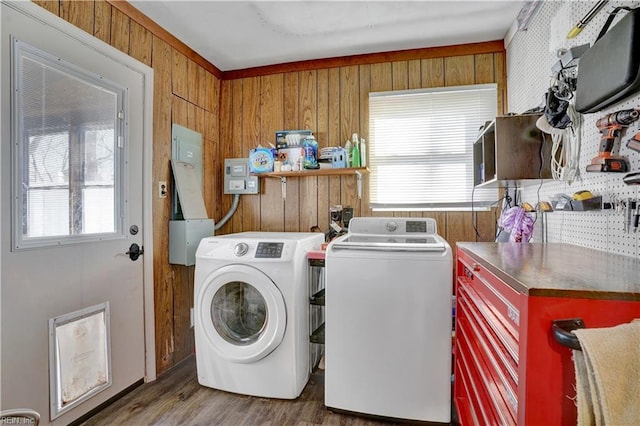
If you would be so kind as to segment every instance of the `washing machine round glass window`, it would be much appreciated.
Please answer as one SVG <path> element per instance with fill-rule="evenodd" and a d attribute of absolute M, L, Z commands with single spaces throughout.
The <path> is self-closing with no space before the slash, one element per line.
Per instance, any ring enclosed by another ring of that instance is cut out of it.
<path fill-rule="evenodd" d="M 215 292 L 211 305 L 211 314 L 212 322 L 218 334 L 231 344 L 244 346 L 249 345 L 258 340 L 265 329 L 267 322 L 267 305 L 265 300 L 258 290 L 250 284 L 240 281 L 234 281 L 225 284 Z"/>

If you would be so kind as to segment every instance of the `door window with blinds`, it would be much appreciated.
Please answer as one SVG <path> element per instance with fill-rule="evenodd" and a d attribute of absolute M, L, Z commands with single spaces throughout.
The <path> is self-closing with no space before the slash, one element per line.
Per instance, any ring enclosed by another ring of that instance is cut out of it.
<path fill-rule="evenodd" d="M 121 88 L 99 76 L 80 69 L 21 41 L 13 39 L 12 106 L 15 113 L 12 130 L 13 148 L 13 248 L 17 249 L 123 237 L 122 225 L 123 157 L 122 151 L 126 97 L 126 89 Z"/>
<path fill-rule="evenodd" d="M 489 188 L 473 189 L 473 144 L 483 123 L 495 119 L 497 111 L 497 86 L 493 84 L 428 89 L 370 93 L 369 102 L 369 133 L 370 203 L 373 210 L 461 210 L 488 206 L 497 201 L 497 190 Z"/>

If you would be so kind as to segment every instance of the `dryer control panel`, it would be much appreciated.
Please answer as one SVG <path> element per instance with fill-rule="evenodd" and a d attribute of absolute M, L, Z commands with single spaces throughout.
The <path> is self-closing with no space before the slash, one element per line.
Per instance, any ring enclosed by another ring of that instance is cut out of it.
<path fill-rule="evenodd" d="M 257 246 L 255 257 L 258 258 L 281 258 L 282 254 L 284 243 L 280 242 L 259 242 Z"/>

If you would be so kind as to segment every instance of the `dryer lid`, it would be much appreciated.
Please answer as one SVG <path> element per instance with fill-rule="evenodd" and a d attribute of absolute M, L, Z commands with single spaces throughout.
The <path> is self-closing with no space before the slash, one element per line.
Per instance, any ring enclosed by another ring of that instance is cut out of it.
<path fill-rule="evenodd" d="M 431 235 L 425 235 L 421 236 L 413 235 L 374 235 L 350 234 L 331 244 L 334 249 L 380 250 L 385 251 L 436 251 L 441 252 L 446 250 L 446 246 L 443 241 L 436 237 Z"/>

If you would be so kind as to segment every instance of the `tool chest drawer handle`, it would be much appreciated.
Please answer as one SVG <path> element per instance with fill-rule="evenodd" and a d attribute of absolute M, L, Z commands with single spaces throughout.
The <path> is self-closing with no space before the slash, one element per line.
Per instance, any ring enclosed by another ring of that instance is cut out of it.
<path fill-rule="evenodd" d="M 467 278 L 471 279 L 475 278 L 473 272 L 477 272 L 481 270 L 480 265 L 476 263 L 473 263 L 471 267 L 471 268 L 463 264 L 464 268 L 464 273 Z"/>
<path fill-rule="evenodd" d="M 575 334 L 571 333 L 571 331 L 576 329 L 585 328 L 584 321 L 580 318 L 557 320 L 552 321 L 552 330 L 555 340 L 562 345 L 577 350 L 582 350 L 578 339 Z"/>
<path fill-rule="evenodd" d="M 473 279 L 473 272 L 466 266 L 464 266 L 464 275 L 469 279 Z"/>

